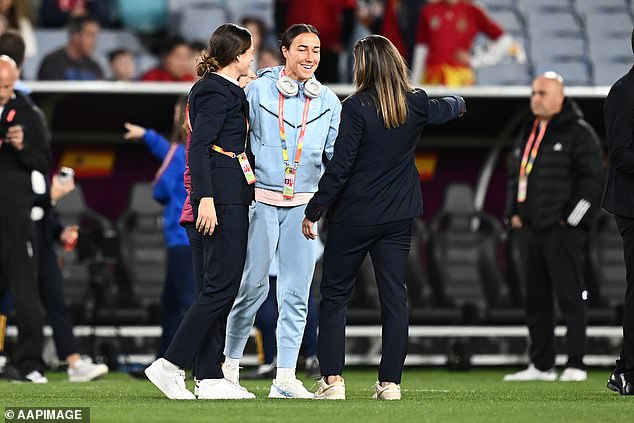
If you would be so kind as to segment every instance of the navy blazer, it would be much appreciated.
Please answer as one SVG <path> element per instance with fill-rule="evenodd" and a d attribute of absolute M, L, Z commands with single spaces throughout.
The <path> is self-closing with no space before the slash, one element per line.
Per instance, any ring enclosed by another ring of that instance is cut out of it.
<path fill-rule="evenodd" d="M 191 204 L 198 204 L 202 197 L 214 197 L 214 204 L 250 204 L 254 198 L 254 185 L 248 185 L 237 159 L 216 152 L 211 149 L 212 145 L 216 145 L 228 152 L 241 153 L 246 151 L 252 166 L 254 161 L 248 141 L 247 133 L 248 103 L 243 89 L 220 75 L 213 73 L 194 84 L 189 94 L 189 117 L 192 129 L 188 160 L 191 176 Z"/>
<path fill-rule="evenodd" d="M 393 129 L 386 128 L 369 93 L 358 93 L 344 101 L 340 126 L 333 157 L 319 183 L 318 190 L 307 206 L 305 213 L 309 220 L 317 222 L 325 210 L 329 208 L 328 217 L 333 222 L 352 225 L 369 225 L 386 223 L 416 217 L 422 214 L 422 195 L 418 173 L 415 163 L 415 152 L 422 129 L 427 123 L 440 124 L 455 118 L 465 111 L 465 103 L 461 97 L 447 97 L 431 101 L 424 90 L 417 90 L 407 95 L 408 115 L 405 124 Z"/>
<path fill-rule="evenodd" d="M 609 159 L 609 163 L 603 199 L 603 207 L 610 212 L 617 215 L 634 218 L 634 66 L 630 71 L 615 83 L 610 90 L 605 103 L 605 122 Z"/>

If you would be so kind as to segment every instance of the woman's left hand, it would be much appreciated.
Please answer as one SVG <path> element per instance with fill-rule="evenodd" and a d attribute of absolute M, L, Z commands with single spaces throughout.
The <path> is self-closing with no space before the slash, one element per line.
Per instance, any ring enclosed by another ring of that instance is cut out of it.
<path fill-rule="evenodd" d="M 315 221 L 314 223 L 306 218 L 304 218 L 302 224 L 302 232 L 306 239 L 310 240 L 314 240 L 317 238 L 317 234 L 314 230 Z"/>

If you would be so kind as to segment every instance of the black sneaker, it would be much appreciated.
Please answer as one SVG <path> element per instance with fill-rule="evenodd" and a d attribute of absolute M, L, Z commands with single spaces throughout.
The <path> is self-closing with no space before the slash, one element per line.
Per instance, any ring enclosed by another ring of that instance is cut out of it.
<path fill-rule="evenodd" d="M 634 373 L 631 372 L 627 373 L 617 373 L 615 370 L 610 376 L 607 383 L 607 387 L 611 390 L 619 393 L 622 395 L 634 395 Z"/>

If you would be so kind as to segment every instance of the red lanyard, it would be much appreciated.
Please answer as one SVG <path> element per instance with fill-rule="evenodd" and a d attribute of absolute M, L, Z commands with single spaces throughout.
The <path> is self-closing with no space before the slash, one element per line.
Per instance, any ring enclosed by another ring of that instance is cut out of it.
<path fill-rule="evenodd" d="M 284 107 L 284 96 L 280 92 L 278 104 L 278 119 L 280 135 L 282 147 L 283 159 L 286 167 L 289 167 L 288 151 L 287 147 L 283 113 Z M 305 135 L 310 103 L 311 99 L 307 97 L 305 101 L 300 132 L 294 162 L 294 167 L 296 170 L 299 165 L 301 157 L 301 153 L 303 148 L 303 143 Z M 284 74 L 282 70 L 282 75 Z"/>
<path fill-rule="evenodd" d="M 545 134 L 548 122 L 542 124 L 536 139 L 535 138 L 539 121 L 535 119 L 529 138 L 525 147 L 520 167 L 520 177 L 528 176 L 532 171 L 533 165 L 536 158 L 539 147 Z"/>

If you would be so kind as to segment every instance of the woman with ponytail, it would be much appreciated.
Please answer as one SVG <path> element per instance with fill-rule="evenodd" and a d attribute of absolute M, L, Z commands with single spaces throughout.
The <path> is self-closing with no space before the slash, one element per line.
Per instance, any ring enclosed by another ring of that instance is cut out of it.
<path fill-rule="evenodd" d="M 200 80 L 194 84 L 189 94 L 187 109 L 187 124 L 190 138 L 187 162 L 189 173 L 189 199 L 194 225 L 202 241 L 202 269 L 193 271 L 202 274 L 202 286 L 199 294 L 185 316 L 164 355 L 149 366 L 145 371 L 148 379 L 170 399 L 196 399 L 195 395 L 186 389 L 184 368 L 193 365 L 193 376 L 197 382 L 195 392 L 199 399 L 247 399 L 256 397 L 235 382 L 225 379 L 222 370 L 222 355 L 227 317 L 238 291 L 245 261 L 248 229 L 249 225 L 248 208 L 254 197 L 252 165 L 253 161 L 247 135 L 247 125 L 249 108 L 245 94 L 239 84 L 239 79 L 248 76 L 249 68 L 254 56 L 251 35 L 246 29 L 233 24 L 224 24 L 217 28 L 210 38 L 207 51 L 202 54 L 197 69 Z"/>

